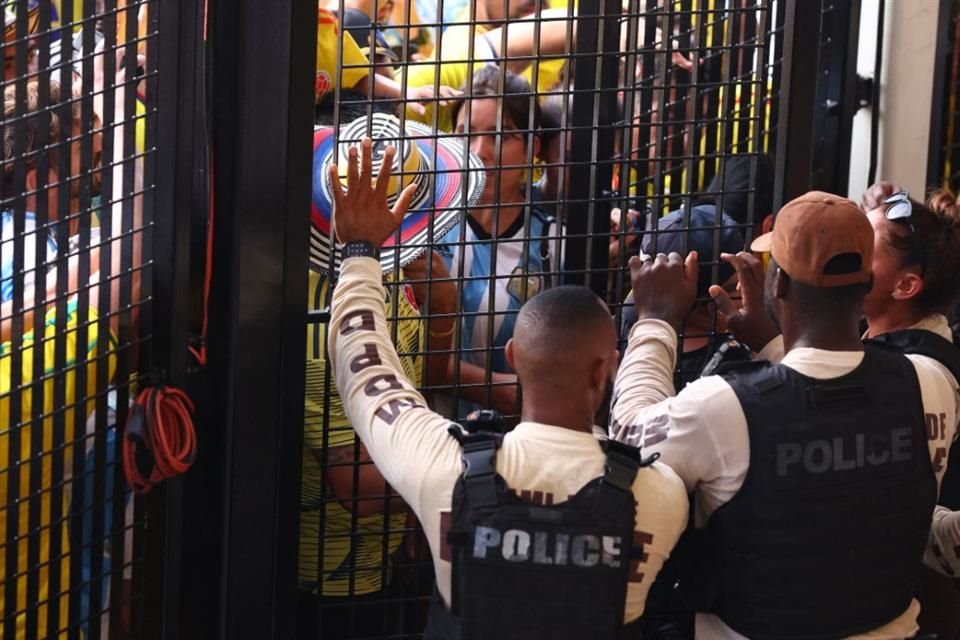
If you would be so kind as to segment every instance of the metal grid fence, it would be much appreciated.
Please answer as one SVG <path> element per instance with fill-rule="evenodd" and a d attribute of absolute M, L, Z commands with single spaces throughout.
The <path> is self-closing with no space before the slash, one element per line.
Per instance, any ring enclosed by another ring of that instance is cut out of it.
<path fill-rule="evenodd" d="M 3 614 L 0 638 L 98 638 L 139 636 L 136 611 L 141 609 L 144 516 L 141 502 L 130 499 L 121 467 L 121 431 L 131 399 L 142 379 L 135 373 L 148 365 L 151 320 L 150 289 L 151 271 L 150 226 L 153 189 L 155 95 L 157 83 L 157 3 L 153 0 L 4 0 L 4 156 L 2 164 L 2 299 L 0 359 L 0 605 Z"/>
<path fill-rule="evenodd" d="M 326 163 L 337 161 L 339 144 L 352 142 L 384 113 L 395 115 L 429 170 L 406 164 L 398 183 L 425 178 L 428 185 L 454 181 L 459 194 L 429 205 L 438 211 L 422 234 L 395 238 L 416 246 L 425 257 L 408 265 L 398 250 L 387 263 L 388 319 L 405 368 L 436 409 L 457 420 L 478 408 L 496 408 L 509 426 L 519 420 L 519 387 L 502 353 L 518 307 L 531 295 L 562 282 L 587 284 L 606 300 L 625 337 L 630 315 L 628 257 L 641 251 L 700 250 L 701 301 L 684 330 L 679 381 L 694 379 L 725 333 L 706 295 L 706 284 L 736 285 L 719 253 L 743 250 L 772 211 L 786 3 L 778 0 L 646 0 L 585 2 L 342 2 L 318 19 L 320 49 L 334 26 L 367 53 L 368 59 L 352 57 L 350 42 L 318 55 L 313 227 L 307 333 L 306 406 L 300 512 L 298 637 L 420 637 L 434 578 L 424 537 L 397 497 L 391 495 L 342 412 L 324 345 L 334 259 L 322 223 L 329 210 L 323 186 Z M 467 148 L 479 157 L 485 186 L 475 193 L 470 181 L 446 178 L 471 165 Z M 450 228 L 433 226 L 446 209 L 466 211 Z"/>

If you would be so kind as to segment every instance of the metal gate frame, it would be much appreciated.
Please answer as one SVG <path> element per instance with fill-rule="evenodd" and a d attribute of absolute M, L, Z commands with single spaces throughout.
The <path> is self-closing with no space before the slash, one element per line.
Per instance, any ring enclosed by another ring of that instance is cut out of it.
<path fill-rule="evenodd" d="M 154 290 L 157 313 L 156 362 L 170 382 L 187 388 L 198 404 L 199 457 L 191 473 L 150 497 L 150 533 L 141 628 L 145 638 L 293 638 L 303 395 L 304 318 L 306 314 L 307 218 L 310 197 L 313 57 L 301 55 L 316 44 L 316 3 L 238 0 L 209 7 L 209 44 L 198 30 L 205 18 L 189 3 L 160 2 L 162 84 L 158 138 L 172 143 L 158 154 L 158 197 L 155 217 L 156 261 Z M 781 89 L 774 106 L 776 186 L 774 207 L 814 185 L 815 129 L 818 67 L 809 63 L 809 52 L 820 46 L 820 13 L 808 10 L 808 0 L 779 0 L 784 21 L 776 26 L 782 42 Z M 574 89 L 572 163 L 612 156 L 615 91 L 603 91 L 594 110 L 596 80 L 616 88 L 619 0 L 581 0 L 576 55 L 598 60 L 577 70 Z M 571 279 L 604 289 L 609 222 L 611 162 L 598 164 L 593 180 L 569 184 L 570 236 L 584 241 L 568 243 L 567 269 Z M 200 287 L 197 230 L 204 231 L 202 128 L 195 114 L 206 111 L 202 88 L 208 86 L 212 97 L 209 114 L 213 152 L 215 233 L 208 341 L 210 364 L 201 371 L 189 370 L 185 347 L 197 322 L 198 303 L 184 292 Z M 211 58 L 198 62 L 195 53 L 206 48 Z M 208 82 L 198 68 L 206 63 Z"/>
<path fill-rule="evenodd" d="M 957 93 L 956 80 L 957 69 L 960 65 L 958 58 L 956 31 L 960 17 L 960 4 L 952 0 L 940 0 L 934 71 L 933 93 L 931 103 L 930 135 L 928 149 L 927 184 L 956 189 L 960 187 L 954 178 L 957 172 L 960 145 L 955 142 L 956 130 L 956 114 L 951 108 L 951 100 L 955 102 Z"/>

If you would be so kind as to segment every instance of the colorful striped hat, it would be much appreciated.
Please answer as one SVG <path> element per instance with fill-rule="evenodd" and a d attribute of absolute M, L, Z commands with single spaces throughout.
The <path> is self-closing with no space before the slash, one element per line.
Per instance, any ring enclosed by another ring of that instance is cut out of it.
<path fill-rule="evenodd" d="M 409 184 L 416 183 L 418 187 L 399 230 L 384 243 L 381 252 L 381 265 L 385 273 L 410 263 L 422 254 L 430 244 L 457 223 L 465 209 L 475 205 L 483 191 L 485 170 L 479 158 L 465 147 L 459 137 L 438 136 L 429 127 L 407 120 L 402 134 L 399 118 L 388 114 L 376 113 L 371 116 L 363 116 L 340 128 L 338 137 L 331 127 L 316 128 L 314 136 L 313 176 L 310 253 L 310 267 L 324 273 L 337 272 L 341 261 L 340 244 L 330 238 L 333 203 L 328 167 L 332 161 L 338 164 L 342 186 L 346 189 L 346 168 L 349 148 L 358 145 L 365 135 L 373 139 L 373 174 L 378 175 L 387 145 L 396 148 L 387 204 L 393 206 L 400 192 Z"/>

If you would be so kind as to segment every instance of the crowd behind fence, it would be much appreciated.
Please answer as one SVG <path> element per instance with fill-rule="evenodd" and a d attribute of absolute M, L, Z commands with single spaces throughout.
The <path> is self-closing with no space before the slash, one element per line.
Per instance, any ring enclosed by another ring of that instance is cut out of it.
<path fill-rule="evenodd" d="M 326 313 L 339 258 L 330 241 L 331 200 L 326 168 L 345 159 L 344 149 L 371 129 L 389 128 L 400 143 L 401 169 L 392 192 L 409 183 L 423 183 L 417 192 L 441 192 L 440 201 L 419 202 L 382 257 L 388 291 L 388 319 L 405 370 L 434 408 L 461 422 L 478 409 L 496 409 L 508 428 L 519 420 L 519 385 L 503 353 L 520 304 L 539 291 L 562 283 L 585 282 L 606 299 L 626 338 L 630 315 L 628 258 L 640 252 L 699 250 L 704 279 L 722 285 L 732 277 L 719 253 L 743 250 L 772 211 L 785 4 L 777 1 L 712 0 L 605 2 L 491 2 L 423 8 L 429 3 L 332 2 L 321 6 L 318 63 L 304 436 L 300 529 L 298 629 L 302 637 L 416 637 L 425 625 L 433 572 L 422 531 L 378 474 L 343 413 L 324 347 Z M 694 379 L 726 335 L 710 308 L 704 286 L 698 311 L 684 329 L 679 380 Z M 416 224 L 422 207 L 439 212 Z"/>
<path fill-rule="evenodd" d="M 122 637 L 137 633 L 131 626 L 141 589 L 133 586 L 143 555 L 144 513 L 127 488 L 122 469 L 122 426 L 143 378 L 138 372 L 149 368 L 151 253 L 150 232 L 154 150 L 152 97 L 156 95 L 156 4 L 150 1 L 46 2 L 4 1 L 4 155 L 2 167 L 2 343 L 0 347 L 0 541 L 2 637 Z"/>
<path fill-rule="evenodd" d="M 787 162 L 785 49 L 795 4 L 786 0 L 320 0 L 316 41 L 309 52 L 315 81 L 294 91 L 314 94 L 312 206 L 288 233 L 309 243 L 303 422 L 289 427 L 302 434 L 296 585 L 298 637 L 420 637 L 434 586 L 429 550 L 418 522 L 381 478 L 343 411 L 325 344 L 329 305 L 340 259 L 334 235 L 328 166 L 343 163 L 345 148 L 373 126 L 391 130 L 403 161 L 392 190 L 419 184 L 412 212 L 383 255 L 389 325 L 406 373 L 434 408 L 461 422 L 480 409 L 495 409 L 508 429 L 519 420 L 520 385 L 504 354 L 519 307 L 539 291 L 565 283 L 585 283 L 606 300 L 625 342 L 633 314 L 627 260 L 641 252 L 698 250 L 702 279 L 736 292 L 721 252 L 737 252 L 769 226 Z M 156 243 L 161 224 L 166 239 L 172 222 L 158 218 L 159 156 L 184 142 L 158 136 L 158 125 L 181 96 L 160 96 L 159 43 L 176 46 L 178 34 L 161 33 L 158 0 L 4 0 L 4 135 L 0 312 L 0 558 L 3 637 L 141 637 L 145 611 L 148 509 L 126 486 L 124 428 L 144 387 L 164 383 L 164 357 L 154 339 L 167 308 L 154 308 L 162 295 L 191 295 L 193 308 L 208 306 L 230 258 L 213 258 L 213 151 L 205 140 L 219 105 L 204 92 L 224 79 L 210 77 L 213 62 L 198 54 L 194 84 L 199 154 L 185 174 L 195 180 L 193 221 L 179 228 L 195 247 L 188 282 L 155 270 L 171 260 Z M 701 286 L 696 309 L 682 329 L 676 378 L 680 385 L 697 377 L 727 335 Z M 200 310 L 190 345 L 191 372 L 207 367 L 206 309 Z M 226 8 L 215 3 L 195 12 L 199 46 L 207 53 L 207 19 L 217 26 Z M 816 21 L 840 33 L 835 2 L 815 5 Z M 953 124 L 950 114 L 943 154 L 943 180 L 952 180 Z M 945 104 L 954 105 L 956 64 L 952 65 Z M 820 64 L 839 43 L 825 38 L 817 55 Z M 840 135 L 824 120 L 817 135 Z M 838 87 L 824 85 L 825 105 Z"/>

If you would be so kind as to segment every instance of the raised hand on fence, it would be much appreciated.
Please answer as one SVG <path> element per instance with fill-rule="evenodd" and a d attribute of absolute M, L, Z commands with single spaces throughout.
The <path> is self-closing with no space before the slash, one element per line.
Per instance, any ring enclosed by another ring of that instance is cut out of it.
<path fill-rule="evenodd" d="M 629 262 L 633 294 L 638 320 L 649 319 L 663 320 L 679 331 L 681 325 L 693 306 L 696 296 L 698 276 L 698 257 L 696 252 L 690 252 L 685 259 L 674 252 L 667 255 L 660 253 L 655 256 L 644 254 L 632 257 Z"/>
<path fill-rule="evenodd" d="M 387 194 L 395 153 L 394 146 L 387 146 L 382 152 L 384 156 L 376 181 L 372 175 L 373 141 L 365 136 L 361 141 L 358 165 L 358 151 L 355 145 L 348 150 L 347 191 L 343 190 L 337 165 L 331 164 L 329 171 L 334 199 L 333 223 L 339 241 L 345 244 L 352 241 L 366 241 L 378 248 L 398 228 L 417 189 L 417 183 L 412 183 L 403 190 L 392 208 L 387 205 Z"/>
<path fill-rule="evenodd" d="M 734 336 L 757 353 L 779 333 L 765 310 L 763 285 L 764 281 L 764 272 L 761 260 L 748 251 L 742 251 L 737 254 L 721 253 L 721 259 L 735 268 L 738 278 L 737 288 L 741 295 L 742 306 L 737 307 L 723 288 L 716 285 L 710 286 L 709 293 Z"/>

